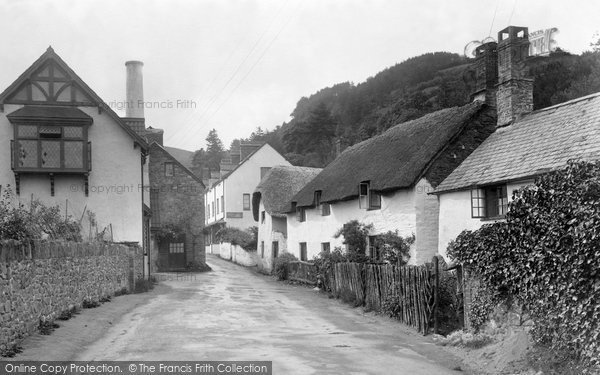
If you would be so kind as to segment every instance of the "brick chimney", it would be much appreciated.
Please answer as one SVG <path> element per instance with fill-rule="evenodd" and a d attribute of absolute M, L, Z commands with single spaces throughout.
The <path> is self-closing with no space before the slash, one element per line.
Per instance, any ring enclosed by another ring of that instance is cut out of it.
<path fill-rule="evenodd" d="M 158 143 L 161 146 L 163 146 L 164 130 L 162 129 L 155 129 L 150 126 L 146 129 L 145 136 L 146 140 L 148 144 L 152 144 L 154 142 Z"/>
<path fill-rule="evenodd" d="M 515 120 L 521 116 L 530 112 L 533 110 L 533 80 L 530 76 L 526 66 L 525 61 L 529 55 L 529 49 L 528 28 L 524 27 L 510 26 L 498 33 L 498 76 L 499 76 L 497 88 L 497 109 L 498 115 L 497 126 L 500 127 L 509 125 Z"/>
<path fill-rule="evenodd" d="M 498 80 L 498 59 L 497 42 L 488 42 L 478 47 L 475 51 L 475 89 L 471 96 L 472 101 L 477 100 L 482 101 L 489 105 L 489 106 L 496 107 L 496 87 Z"/>

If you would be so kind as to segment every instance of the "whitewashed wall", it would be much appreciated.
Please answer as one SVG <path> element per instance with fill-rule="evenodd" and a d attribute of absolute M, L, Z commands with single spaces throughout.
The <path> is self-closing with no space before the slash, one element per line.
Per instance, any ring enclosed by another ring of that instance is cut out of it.
<path fill-rule="evenodd" d="M 273 264 L 273 242 L 277 241 L 279 245 L 279 254 L 282 254 L 287 251 L 287 218 L 273 217 L 266 212 L 264 223 L 261 220 L 261 213 L 265 211 L 264 205 L 262 199 L 259 208 L 259 221 L 255 224 L 258 225 L 257 258 L 258 269 L 269 274 L 272 270 Z M 264 244 L 264 252 L 262 251 L 262 244 Z"/>
<path fill-rule="evenodd" d="M 438 251 L 448 261 L 447 252 L 446 252 L 448 244 L 453 240 L 464 230 L 474 230 L 479 229 L 483 224 L 495 222 L 492 220 L 483 220 L 479 218 L 471 218 L 471 190 L 462 190 L 453 192 L 443 193 L 439 195 L 439 228 Z M 513 192 L 526 185 L 532 183 L 532 180 L 525 180 L 507 184 L 507 193 L 509 201 L 511 201 Z"/>
<path fill-rule="evenodd" d="M 28 206 L 31 198 L 38 199 L 48 205 L 59 205 L 63 214 L 68 205 L 68 214 L 79 220 L 84 215 L 83 227 L 86 237 L 89 229 L 84 212 L 90 211 L 94 213 L 100 230 L 112 224 L 114 241 L 136 241 L 142 244 L 142 179 L 141 150 L 139 146 L 134 148 L 134 141 L 120 125 L 104 112 L 99 114 L 96 107 L 80 107 L 80 109 L 93 118 L 93 123 L 89 128 L 89 140 L 92 144 L 92 170 L 89 177 L 89 197 L 85 196 L 83 188 L 83 176 L 66 176 L 56 175 L 55 180 L 55 196 L 50 196 L 50 181 L 48 175 L 21 175 L 21 192 L 19 200 Z M 4 112 L 0 113 L 0 184 L 4 188 L 9 183 L 14 191 L 15 181 L 10 162 L 10 141 L 14 138 L 13 127 L 6 116 L 23 106 L 17 105 L 5 105 Z"/>

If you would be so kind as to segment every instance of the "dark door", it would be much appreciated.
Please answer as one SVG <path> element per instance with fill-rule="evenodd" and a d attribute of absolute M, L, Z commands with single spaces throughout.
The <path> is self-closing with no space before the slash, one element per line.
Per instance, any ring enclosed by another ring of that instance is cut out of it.
<path fill-rule="evenodd" d="M 184 269 L 186 265 L 186 257 L 185 240 L 185 236 L 181 235 L 177 239 L 169 240 L 164 240 L 160 241 L 159 249 L 163 260 L 162 265 L 169 269 L 169 270 Z"/>

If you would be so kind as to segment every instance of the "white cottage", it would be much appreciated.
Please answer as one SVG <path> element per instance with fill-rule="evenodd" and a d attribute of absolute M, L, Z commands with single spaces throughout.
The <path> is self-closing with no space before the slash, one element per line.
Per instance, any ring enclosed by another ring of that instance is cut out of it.
<path fill-rule="evenodd" d="M 279 254 L 287 252 L 287 213 L 290 209 L 290 199 L 322 170 L 317 168 L 286 166 L 277 166 L 272 168 L 261 181 L 253 194 L 252 207 L 254 219 L 258 224 L 258 236 L 257 263 L 260 270 L 267 272 L 272 271 L 273 261 Z"/>
<path fill-rule="evenodd" d="M 539 110 L 533 111 L 533 84 L 524 68 L 523 60 L 528 56 L 527 27 L 509 27 L 499 33 L 498 56 L 494 56 L 496 49 L 489 49 L 489 55 L 484 58 L 499 62 L 496 79 L 497 85 L 490 86 L 489 91 L 496 91 L 498 118 L 497 129 L 457 168 L 435 190 L 440 202 L 438 252 L 445 256 L 448 244 L 464 230 L 476 230 L 484 224 L 498 220 L 503 220 L 513 191 L 533 182 L 536 176 L 566 166 L 568 160 L 579 160 L 592 161 L 600 159 L 600 93 L 591 95 Z"/>
<path fill-rule="evenodd" d="M 94 225 L 101 231 L 110 232 L 114 241 L 136 242 L 147 247 L 148 221 L 143 212 L 149 212 L 149 197 L 144 192 L 147 179 L 142 168 L 146 164 L 147 142 L 128 126 L 52 49 L 49 49 L 20 76 L 0 94 L 0 139 L 3 145 L 0 149 L 0 186 L 4 189 L 10 188 L 21 203 L 28 204 L 33 197 L 48 205 L 58 205 L 65 215 L 70 215 L 79 220 L 86 220 L 88 212 L 95 215 Z M 84 222 L 85 236 L 89 226 Z"/>
<path fill-rule="evenodd" d="M 281 154 L 268 144 L 264 144 L 255 148 L 249 153 L 244 153 L 244 145 L 241 146 L 241 154 L 236 164 L 219 179 L 211 184 L 205 192 L 205 222 L 206 232 L 205 237 L 207 253 L 212 253 L 215 236 L 218 230 L 225 226 L 245 230 L 256 225 L 252 213 L 252 195 L 261 180 L 273 166 L 282 165 L 291 165 Z"/>
<path fill-rule="evenodd" d="M 428 194 L 490 134 L 495 124 L 495 112 L 482 102 L 477 101 L 464 106 L 444 109 L 396 126 L 382 134 L 355 145 L 346 150 L 291 199 L 294 210 L 288 213 L 288 250 L 302 260 L 309 260 L 323 251 L 343 246 L 341 238 L 334 238 L 334 234 L 346 223 L 353 220 L 374 226 L 368 243 L 374 244 L 374 237 L 389 231 L 397 231 L 403 237 L 415 235 L 416 240 L 411 250 L 410 263 L 417 264 L 427 262 L 437 253 L 438 209 L 437 197 Z M 371 245 L 368 255 L 376 259 L 380 257 L 379 252 Z"/>

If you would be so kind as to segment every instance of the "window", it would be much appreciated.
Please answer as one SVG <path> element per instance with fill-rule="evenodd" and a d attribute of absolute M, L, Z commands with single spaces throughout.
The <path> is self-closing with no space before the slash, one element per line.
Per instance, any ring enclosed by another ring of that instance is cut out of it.
<path fill-rule="evenodd" d="M 304 207 L 299 207 L 296 209 L 297 217 L 297 221 L 302 222 L 306 221 L 306 212 Z"/>
<path fill-rule="evenodd" d="M 174 164 L 170 162 L 168 162 L 164 164 L 164 170 L 165 176 L 170 177 L 172 177 L 174 174 Z"/>
<path fill-rule="evenodd" d="M 264 223 L 265 221 L 265 215 L 266 217 L 265 211 L 262 211 L 261 214 L 261 223 Z"/>
<path fill-rule="evenodd" d="M 264 241 L 261 241 L 261 258 L 264 258 L 264 249 L 265 251 Z"/>
<path fill-rule="evenodd" d="M 273 241 L 272 244 L 272 256 L 273 258 L 277 258 L 278 257 L 279 249 L 279 245 L 278 241 Z"/>
<path fill-rule="evenodd" d="M 169 253 L 174 254 L 179 254 L 184 253 L 184 243 L 169 243 Z"/>
<path fill-rule="evenodd" d="M 300 255 L 299 257 L 301 261 L 307 261 L 307 246 L 306 242 L 302 242 L 299 244 L 300 250 Z"/>
<path fill-rule="evenodd" d="M 13 167 L 17 172 L 36 171 L 61 172 L 88 172 L 91 168 L 91 145 L 87 140 L 87 126 L 55 125 L 50 123 L 46 125 L 15 124 L 15 140 L 12 144 L 13 160 Z"/>
<path fill-rule="evenodd" d="M 243 210 L 246 211 L 250 210 L 251 208 L 250 198 L 250 194 L 243 194 Z"/>
<path fill-rule="evenodd" d="M 218 215 L 220 207 L 219 201 L 219 198 L 217 198 L 216 207 L 216 212 Z"/>
<path fill-rule="evenodd" d="M 215 216 L 215 204 L 213 201 L 211 204 L 211 216 Z"/>
<path fill-rule="evenodd" d="M 378 262 L 383 260 L 383 255 L 381 249 L 377 247 L 377 236 L 368 236 L 368 248 L 369 256 L 372 261 Z"/>
<path fill-rule="evenodd" d="M 225 212 L 224 205 L 224 197 L 222 194 L 221 199 L 221 212 Z"/>
<path fill-rule="evenodd" d="M 487 218 L 491 219 L 496 218 L 503 217 L 506 213 L 508 205 L 507 190 L 506 185 L 495 185 L 486 187 L 476 188 L 471 190 L 471 212 L 473 218 Z"/>
<path fill-rule="evenodd" d="M 323 216 L 329 216 L 330 214 L 330 204 L 321 202 L 322 191 L 315 191 L 315 198 L 314 196 L 315 207 L 319 208 L 322 217 Z"/>
<path fill-rule="evenodd" d="M 212 216 L 210 214 L 210 206 L 211 205 L 207 204 L 206 209 L 206 214 L 208 217 Z"/>
<path fill-rule="evenodd" d="M 363 182 L 359 184 L 359 208 L 371 210 L 380 209 L 381 207 L 381 194 L 378 193 L 370 189 L 370 182 Z"/>
<path fill-rule="evenodd" d="M 325 242 L 321 243 L 321 251 L 325 253 L 329 253 L 330 251 L 330 243 L 328 242 Z"/>
<path fill-rule="evenodd" d="M 272 167 L 261 167 L 260 170 L 260 179 L 262 180 L 267 173 L 268 173 L 271 168 Z"/>

